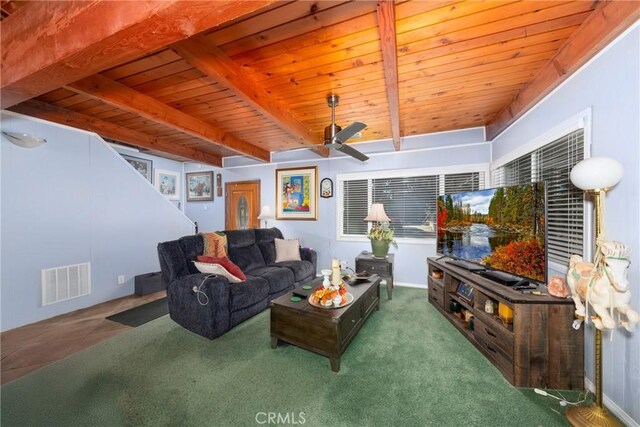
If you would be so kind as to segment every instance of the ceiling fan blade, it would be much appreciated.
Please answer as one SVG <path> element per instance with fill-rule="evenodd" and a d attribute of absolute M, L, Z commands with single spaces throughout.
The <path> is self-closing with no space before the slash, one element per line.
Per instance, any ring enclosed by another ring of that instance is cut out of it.
<path fill-rule="evenodd" d="M 348 126 L 337 133 L 336 133 L 333 140 L 341 143 L 346 141 L 362 130 L 368 126 L 364 123 L 358 122 L 354 122 Z"/>
<path fill-rule="evenodd" d="M 369 159 L 369 157 L 357 150 L 353 148 L 346 144 L 339 144 L 339 147 L 334 148 L 336 149 L 336 150 L 353 157 L 361 161 L 365 161 Z M 331 144 L 334 145 L 336 144 Z"/>

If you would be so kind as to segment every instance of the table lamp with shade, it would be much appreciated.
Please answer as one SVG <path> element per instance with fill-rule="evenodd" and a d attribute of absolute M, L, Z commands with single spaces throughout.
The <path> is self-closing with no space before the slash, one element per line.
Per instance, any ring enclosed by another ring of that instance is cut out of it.
<path fill-rule="evenodd" d="M 388 227 L 388 223 L 391 222 L 384 209 L 383 204 L 379 203 L 372 204 L 368 215 L 364 219 L 364 221 L 373 222 L 372 226 L 367 235 L 371 241 L 373 256 L 379 258 L 384 258 L 387 256 L 390 244 L 393 244 L 397 249 L 397 244 L 393 238 L 394 230 Z"/>
<path fill-rule="evenodd" d="M 605 194 L 621 180 L 623 173 L 623 166 L 615 159 L 600 157 L 593 157 L 580 162 L 571 170 L 570 177 L 572 183 L 593 198 L 595 215 L 595 239 L 604 238 L 604 210 Z M 615 418 L 611 416 L 603 404 L 602 387 L 602 331 L 594 326 L 595 334 L 594 338 L 595 356 L 595 400 L 590 406 L 574 406 L 567 409 L 565 413 L 568 420 L 573 426 L 615 426 L 620 425 Z M 585 305 L 590 304 L 586 300 Z"/>
<path fill-rule="evenodd" d="M 263 220 L 264 222 L 264 228 L 268 228 L 268 220 L 273 219 L 274 219 L 274 216 L 269 206 L 267 205 L 263 205 L 260 213 L 258 217 L 259 220 Z"/>

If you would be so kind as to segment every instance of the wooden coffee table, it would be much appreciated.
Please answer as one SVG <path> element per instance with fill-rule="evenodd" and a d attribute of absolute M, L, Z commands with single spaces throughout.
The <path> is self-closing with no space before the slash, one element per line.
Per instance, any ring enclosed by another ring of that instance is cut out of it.
<path fill-rule="evenodd" d="M 379 290 L 380 278 L 374 275 L 368 281 L 352 285 L 347 285 L 347 291 L 354 296 L 354 301 L 348 306 L 337 309 L 325 309 L 312 306 L 304 299 L 299 302 L 291 302 L 292 292 L 283 295 L 271 302 L 271 347 L 276 348 L 280 340 L 322 355 L 329 358 L 332 371 L 336 372 L 340 371 L 340 357 L 374 309 L 379 310 L 380 299 Z M 309 283 L 314 289 L 323 283 L 321 278 Z"/>

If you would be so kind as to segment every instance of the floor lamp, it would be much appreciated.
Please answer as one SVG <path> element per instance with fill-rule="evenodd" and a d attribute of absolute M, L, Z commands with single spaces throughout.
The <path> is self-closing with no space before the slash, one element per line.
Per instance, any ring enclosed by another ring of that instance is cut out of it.
<path fill-rule="evenodd" d="M 580 162 L 571 170 L 570 179 L 574 185 L 592 196 L 594 201 L 595 223 L 595 238 L 600 237 L 604 232 L 604 215 L 605 193 L 619 182 L 623 174 L 623 167 L 619 162 L 611 158 L 593 157 Z M 602 392 L 602 331 L 594 326 L 595 332 L 594 342 L 595 352 L 595 402 L 588 406 L 576 406 L 567 409 L 565 413 L 568 420 L 573 426 L 622 426 L 619 422 L 611 415 L 603 405 Z"/>

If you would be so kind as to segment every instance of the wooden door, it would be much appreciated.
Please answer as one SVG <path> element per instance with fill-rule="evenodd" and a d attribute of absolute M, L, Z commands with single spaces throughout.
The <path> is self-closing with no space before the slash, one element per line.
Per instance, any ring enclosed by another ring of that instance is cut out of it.
<path fill-rule="evenodd" d="M 255 228 L 259 228 L 260 224 L 258 217 L 260 210 L 260 181 L 245 181 L 243 182 L 229 182 L 225 184 L 225 211 L 226 215 L 225 222 L 225 229 L 229 230 L 233 230 Z"/>

